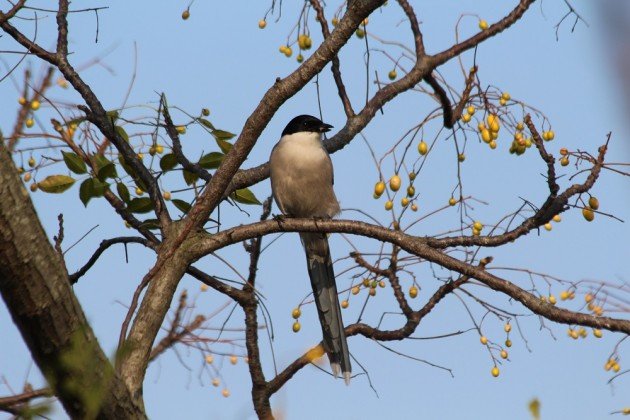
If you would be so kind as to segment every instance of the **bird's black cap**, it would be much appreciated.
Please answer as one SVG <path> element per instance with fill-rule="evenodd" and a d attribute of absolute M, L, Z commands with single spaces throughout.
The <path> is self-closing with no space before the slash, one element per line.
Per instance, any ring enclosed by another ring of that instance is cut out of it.
<path fill-rule="evenodd" d="M 329 124 L 323 122 L 317 118 L 309 115 L 301 115 L 294 118 L 289 122 L 285 128 L 282 133 L 282 136 L 302 132 L 312 132 L 321 133 L 328 132 L 333 126 Z"/>

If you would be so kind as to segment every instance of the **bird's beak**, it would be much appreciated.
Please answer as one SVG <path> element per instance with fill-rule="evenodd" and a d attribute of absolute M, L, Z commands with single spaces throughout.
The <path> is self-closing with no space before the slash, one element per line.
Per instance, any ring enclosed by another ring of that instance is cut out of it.
<path fill-rule="evenodd" d="M 322 123 L 322 124 L 319 128 L 320 133 L 322 133 L 330 131 L 333 127 L 332 125 L 326 123 Z"/>

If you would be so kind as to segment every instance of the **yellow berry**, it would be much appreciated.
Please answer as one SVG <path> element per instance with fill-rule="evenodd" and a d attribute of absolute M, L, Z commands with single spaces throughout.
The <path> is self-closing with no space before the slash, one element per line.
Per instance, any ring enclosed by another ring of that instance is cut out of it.
<path fill-rule="evenodd" d="M 450 206 L 454 206 L 457 202 L 457 201 L 454 197 L 450 197 L 449 201 L 448 202 Z"/>
<path fill-rule="evenodd" d="M 298 44 L 299 48 L 303 50 L 307 50 L 311 48 L 312 44 L 312 41 L 310 37 L 306 34 L 302 34 L 298 36 Z"/>
<path fill-rule="evenodd" d="M 588 201 L 589 207 L 594 210 L 598 210 L 599 208 L 599 203 L 598 199 L 594 196 L 591 196 Z"/>
<path fill-rule="evenodd" d="M 486 30 L 488 27 L 489 26 L 487 21 L 483 19 L 480 19 L 478 25 L 480 30 Z"/>
<path fill-rule="evenodd" d="M 553 140 L 555 138 L 555 134 L 553 130 L 548 130 L 547 133 L 547 139 L 545 140 L 549 141 Z"/>
<path fill-rule="evenodd" d="M 410 208 L 412 208 L 410 209 L 415 212 L 419 209 L 418 208 L 417 204 L 413 203 L 415 204 L 412 204 Z"/>
<path fill-rule="evenodd" d="M 30 157 L 27 163 L 28 163 L 29 167 L 35 167 L 36 163 L 35 159 L 32 157 Z"/>
<path fill-rule="evenodd" d="M 29 188 L 30 188 L 31 193 L 32 192 L 36 192 L 38 188 L 38 184 L 36 183 L 32 183 Z"/>
<path fill-rule="evenodd" d="M 259 19 L 258 26 L 260 29 L 264 29 L 265 28 L 267 24 L 265 19 L 261 19 L 260 21 Z"/>
<path fill-rule="evenodd" d="M 348 308 L 349 304 L 348 300 L 343 300 L 341 303 L 341 307 L 344 309 Z"/>
<path fill-rule="evenodd" d="M 558 302 L 557 301 L 556 297 L 552 294 L 550 294 L 548 298 L 549 303 L 553 305 L 554 305 Z"/>
<path fill-rule="evenodd" d="M 479 132 L 480 132 L 484 131 L 482 130 L 488 128 L 486 127 L 484 122 L 482 121 L 480 122 L 479 123 L 477 127 Z"/>
<path fill-rule="evenodd" d="M 230 391 L 226 388 L 225 387 L 222 391 L 222 396 L 227 398 L 228 397 L 230 396 Z"/>
<path fill-rule="evenodd" d="M 144 191 L 139 187 L 137 187 L 135 191 L 136 193 L 136 195 L 140 196 L 144 194 Z"/>
<path fill-rule="evenodd" d="M 34 111 L 38 110 L 40 107 L 40 102 L 37 100 L 33 100 L 30 105 L 31 109 Z"/>
<path fill-rule="evenodd" d="M 385 206 L 384 206 L 386 211 L 387 209 L 388 211 L 392 209 L 393 207 L 393 202 L 391 200 L 387 200 L 389 201 L 386 201 Z"/>
<path fill-rule="evenodd" d="M 458 161 L 460 162 L 464 162 L 466 158 L 465 154 L 464 153 L 460 153 L 459 155 L 458 153 Z"/>
<path fill-rule="evenodd" d="M 585 296 L 585 300 L 587 303 L 591 302 L 594 298 L 594 296 L 592 294 L 588 293 Z"/>
<path fill-rule="evenodd" d="M 26 127 L 30 128 L 33 127 L 34 123 L 34 120 L 30 118 L 28 118 L 25 122 Z"/>
<path fill-rule="evenodd" d="M 186 127 L 181 125 L 180 126 L 176 126 L 176 130 L 178 133 L 179 134 L 185 134 L 186 132 Z"/>
<path fill-rule="evenodd" d="M 570 328 L 568 331 L 568 334 L 571 338 L 576 339 L 578 338 L 578 332 Z"/>
<path fill-rule="evenodd" d="M 397 78 L 397 73 L 395 69 L 392 69 L 388 74 L 388 78 L 393 81 L 394 80 Z"/>
<path fill-rule="evenodd" d="M 158 154 L 162 154 L 164 150 L 164 147 L 161 145 L 157 145 L 155 148 L 156 153 Z"/>
<path fill-rule="evenodd" d="M 618 373 L 620 370 L 620 366 L 619 364 L 615 362 L 613 366 L 612 365 L 612 370 L 616 373 Z"/>
<path fill-rule="evenodd" d="M 139 159 L 143 159 L 144 155 L 143 153 L 138 153 L 137 156 Z"/>
<path fill-rule="evenodd" d="M 559 163 L 560 161 L 561 166 L 568 166 L 569 164 L 569 158 L 567 156 L 563 156 L 560 160 Z"/>
<path fill-rule="evenodd" d="M 304 59 L 303 55 L 301 53 L 296 56 L 296 60 L 298 63 L 302 63 Z"/>
<path fill-rule="evenodd" d="M 545 225 L 544 223 L 544 227 L 547 231 L 551 231 L 552 230 L 552 226 L 551 223 L 546 223 Z"/>
<path fill-rule="evenodd" d="M 183 20 L 187 20 L 190 16 L 190 13 L 188 9 L 187 9 L 183 11 L 181 17 Z"/>
<path fill-rule="evenodd" d="M 382 280 L 378 282 L 379 287 L 381 288 L 385 288 L 386 286 L 386 285 L 385 281 Z"/>
<path fill-rule="evenodd" d="M 212 385 L 216 387 L 218 387 L 220 384 L 220 380 L 218 378 L 214 378 L 212 381 Z"/>
<path fill-rule="evenodd" d="M 560 294 L 560 299 L 564 301 L 565 300 L 569 299 L 569 292 L 567 291 L 562 291 Z"/>
<path fill-rule="evenodd" d="M 171 199 L 171 193 L 167 191 L 164 191 L 163 194 L 162 193 L 164 199 L 168 201 L 169 200 Z"/>
<path fill-rule="evenodd" d="M 401 199 L 401 204 L 404 208 L 405 207 L 409 204 L 409 198 L 407 197 L 405 197 Z"/>
<path fill-rule="evenodd" d="M 362 21 L 361 25 L 365 27 L 369 23 L 369 19 L 367 17 Z"/>
<path fill-rule="evenodd" d="M 28 173 L 25 173 L 23 178 L 25 182 L 29 182 L 30 181 L 32 177 L 31 173 L 27 172 Z"/>
<path fill-rule="evenodd" d="M 301 315 L 301 311 L 299 307 L 297 307 L 293 309 L 292 313 L 292 317 L 295 319 L 299 318 Z"/>
<path fill-rule="evenodd" d="M 593 221 L 595 216 L 595 215 L 592 209 L 590 208 L 583 208 L 582 210 L 582 214 L 585 220 L 589 222 Z"/>
<path fill-rule="evenodd" d="M 202 115 L 205 116 L 209 116 L 210 114 L 210 110 L 207 108 L 202 108 Z"/>
<path fill-rule="evenodd" d="M 499 99 L 499 103 L 501 106 L 505 106 L 507 104 L 507 100 L 503 98 L 501 98 Z"/>
<path fill-rule="evenodd" d="M 292 49 L 288 46 L 287 45 L 284 49 L 284 55 L 287 57 L 291 57 L 292 53 Z"/>
<path fill-rule="evenodd" d="M 397 191 L 399 190 L 401 185 L 401 181 L 400 176 L 399 176 L 396 174 L 390 178 L 389 183 L 390 189 L 393 191 Z"/>
<path fill-rule="evenodd" d="M 413 197 L 415 194 L 415 187 L 414 187 L 410 185 L 407 189 L 407 194 L 409 197 Z"/>
<path fill-rule="evenodd" d="M 494 150 L 495 148 L 496 150 L 497 144 L 495 140 L 491 140 L 489 143 L 489 147 Z"/>
<path fill-rule="evenodd" d="M 417 297 L 418 293 L 418 288 L 414 285 L 410 287 L 409 292 L 409 296 L 413 299 Z"/>
<path fill-rule="evenodd" d="M 209 364 L 212 364 L 214 360 L 214 359 L 213 355 L 206 355 L 205 358 L 205 362 Z"/>
<path fill-rule="evenodd" d="M 420 154 L 421 155 L 426 155 L 428 151 L 428 147 L 427 143 L 423 140 L 418 144 L 418 151 Z"/>
<path fill-rule="evenodd" d="M 233 355 L 231 356 L 230 357 L 230 362 L 232 365 L 236 365 L 238 361 L 238 360 L 237 356 Z"/>
<path fill-rule="evenodd" d="M 562 220 L 560 215 L 558 214 L 552 217 L 554 218 L 552 220 L 557 223 L 561 222 L 561 220 Z"/>
<path fill-rule="evenodd" d="M 20 105 L 25 105 L 27 102 L 26 98 L 22 97 L 19 97 L 18 101 Z"/>
<path fill-rule="evenodd" d="M 203 283 L 202 283 L 200 287 L 201 292 L 206 292 L 208 290 L 209 286 L 207 284 Z"/>
<path fill-rule="evenodd" d="M 364 278 L 362 281 L 362 285 L 365 287 L 369 287 L 370 283 L 370 280 L 368 278 Z"/>
<path fill-rule="evenodd" d="M 468 114 L 473 115 L 475 113 L 476 109 L 473 105 L 469 105 L 467 108 L 467 110 Z"/>
<path fill-rule="evenodd" d="M 386 187 L 384 182 L 382 181 L 380 181 L 376 183 L 374 189 L 374 195 L 378 196 L 382 195 L 385 190 Z"/>
<path fill-rule="evenodd" d="M 357 29 L 355 33 L 358 38 L 361 39 L 365 37 L 365 32 L 364 30 L 359 28 L 360 29 Z"/>
<path fill-rule="evenodd" d="M 518 122 L 516 125 L 516 130 L 521 131 L 524 129 L 524 125 L 523 122 Z"/>
<path fill-rule="evenodd" d="M 351 293 L 354 295 L 357 295 L 360 291 L 360 290 L 359 286 L 355 286 L 351 289 Z"/>
<path fill-rule="evenodd" d="M 297 321 L 296 320 L 293 324 L 292 328 L 293 332 L 297 333 L 298 332 L 300 331 L 301 327 L 300 323 Z"/>
<path fill-rule="evenodd" d="M 486 120 L 488 127 L 491 132 L 498 132 L 500 129 L 500 120 L 498 116 L 494 114 L 489 114 L 486 119 Z"/>
<path fill-rule="evenodd" d="M 480 340 L 481 344 L 485 345 L 489 342 L 488 341 L 487 337 L 482 335 L 480 338 Z"/>
<path fill-rule="evenodd" d="M 475 221 L 473 224 L 473 229 L 481 231 L 483 228 L 484 227 L 482 223 L 478 221 Z"/>
<path fill-rule="evenodd" d="M 470 114 L 466 113 L 467 114 L 463 114 L 461 118 L 464 123 L 466 123 L 470 122 L 472 117 L 471 116 Z"/>
<path fill-rule="evenodd" d="M 563 147 L 559 151 L 560 155 L 564 156 L 568 155 L 568 149 Z"/>
<path fill-rule="evenodd" d="M 337 26 L 339 22 L 338 18 L 334 17 L 331 21 L 331 22 L 333 26 Z"/>
<path fill-rule="evenodd" d="M 507 334 L 508 333 L 510 332 L 512 328 L 510 323 L 506 323 L 504 326 L 504 330 Z"/>
<path fill-rule="evenodd" d="M 587 332 L 584 327 L 580 327 L 578 331 L 579 336 L 583 338 L 586 338 L 587 336 Z"/>
<path fill-rule="evenodd" d="M 506 359 L 508 358 L 508 354 L 507 351 L 503 350 L 500 353 L 501 358 Z"/>
<path fill-rule="evenodd" d="M 499 368 L 495 366 L 495 367 L 492 368 L 491 373 L 493 377 L 498 377 L 500 373 Z"/>
<path fill-rule="evenodd" d="M 622 412 L 622 414 L 626 415 L 630 415 L 630 407 L 625 407 L 627 408 L 623 408 L 621 412 Z"/>
<path fill-rule="evenodd" d="M 593 329 L 592 331 L 594 336 L 597 338 L 601 338 L 603 335 L 602 331 L 599 329 Z"/>
<path fill-rule="evenodd" d="M 505 344 L 507 348 L 508 346 L 508 348 L 512 346 L 512 341 L 510 339 L 506 339 Z"/>
<path fill-rule="evenodd" d="M 487 143 L 491 142 L 492 138 L 490 131 L 484 127 L 481 131 L 481 137 L 484 142 Z"/>

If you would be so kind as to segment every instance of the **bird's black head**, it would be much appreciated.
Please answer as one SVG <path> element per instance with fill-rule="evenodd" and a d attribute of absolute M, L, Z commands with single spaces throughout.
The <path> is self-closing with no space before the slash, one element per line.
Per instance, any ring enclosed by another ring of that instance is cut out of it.
<path fill-rule="evenodd" d="M 292 119 L 285 128 L 281 135 L 287 135 L 302 132 L 309 132 L 322 133 L 330 131 L 332 126 L 323 122 L 317 118 L 309 115 L 301 115 Z"/>

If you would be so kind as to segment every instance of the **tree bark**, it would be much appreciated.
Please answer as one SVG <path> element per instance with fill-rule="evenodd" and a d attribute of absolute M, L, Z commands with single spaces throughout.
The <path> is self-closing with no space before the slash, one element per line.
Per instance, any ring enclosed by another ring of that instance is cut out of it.
<path fill-rule="evenodd" d="M 34 209 L 33 205 L 4 144 L 0 139 L 0 293 L 31 354 L 70 417 L 75 418 L 146 418 L 143 407 L 134 403 L 127 388 L 117 375 L 98 343 L 72 290 L 63 261 L 50 243 Z"/>

